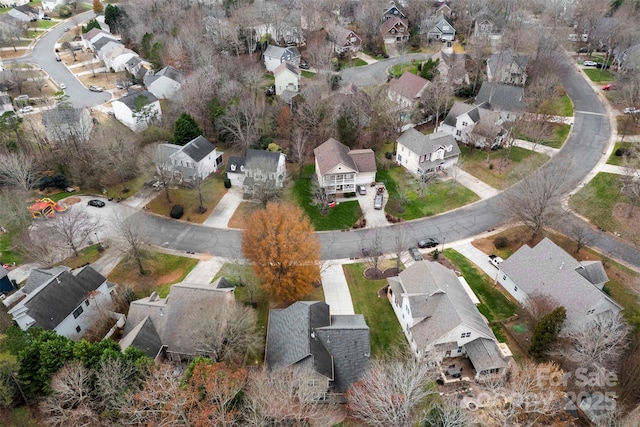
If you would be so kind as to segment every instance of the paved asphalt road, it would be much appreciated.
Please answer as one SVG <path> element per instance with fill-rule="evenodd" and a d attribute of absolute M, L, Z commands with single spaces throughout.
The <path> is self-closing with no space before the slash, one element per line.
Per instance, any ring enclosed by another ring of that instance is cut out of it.
<path fill-rule="evenodd" d="M 96 93 L 90 91 L 82 85 L 78 79 L 70 72 L 64 64 L 55 60 L 55 45 L 64 32 L 64 27 L 70 27 L 73 25 L 70 21 L 66 23 L 61 23 L 49 31 L 39 39 L 31 53 L 22 57 L 4 60 L 5 64 L 13 62 L 18 63 L 35 63 L 45 70 L 53 80 L 59 84 L 63 82 L 66 86 L 65 93 L 68 95 L 73 106 L 78 108 L 91 107 L 105 103 L 111 98 L 111 94 L 107 92 Z M 75 21 L 80 23 L 90 19 L 96 16 L 93 11 L 89 11 L 76 16 Z"/>
<path fill-rule="evenodd" d="M 359 256 L 363 248 L 370 247 L 373 239 L 382 240 L 384 252 L 392 252 L 394 239 L 400 227 L 406 229 L 408 234 L 417 240 L 426 236 L 430 236 L 450 242 L 475 236 L 504 223 L 507 219 L 502 207 L 505 197 L 504 192 L 493 197 L 448 213 L 387 227 L 349 231 L 318 232 L 322 247 L 322 259 L 339 259 Z M 579 184 L 596 165 L 606 147 L 611 131 L 605 107 L 599 97 L 573 66 L 560 73 L 566 91 L 574 103 L 575 117 L 572 132 L 560 153 L 552 158 L 545 167 L 551 167 L 560 162 L 571 162 L 568 180 L 571 188 L 576 188 Z M 139 223 L 148 243 L 176 250 L 212 254 L 236 258 L 241 258 L 241 233 L 237 230 L 217 229 L 175 221 L 139 211 L 129 219 Z M 54 46 L 64 30 L 65 24 L 61 24 L 42 37 L 31 54 L 13 61 L 18 62 L 32 61 L 41 65 L 56 82 L 64 83 L 75 107 L 91 107 L 107 101 L 111 95 L 107 93 L 93 93 L 84 88 L 65 66 L 55 61 Z M 371 65 L 344 70 L 342 76 L 344 84 L 352 83 L 362 86 L 384 82 L 387 77 L 387 69 L 394 64 L 417 58 L 426 59 L 427 54 L 412 54 L 380 61 Z M 593 246 L 610 255 L 633 265 L 640 266 L 640 251 L 607 233 L 590 231 Z M 558 228 L 568 234 L 575 227 L 591 229 L 588 224 L 571 214 L 564 216 Z M 78 16 L 77 22 L 92 18 L 95 14 L 91 11 Z M 518 184 L 506 191 L 518 191 Z"/>

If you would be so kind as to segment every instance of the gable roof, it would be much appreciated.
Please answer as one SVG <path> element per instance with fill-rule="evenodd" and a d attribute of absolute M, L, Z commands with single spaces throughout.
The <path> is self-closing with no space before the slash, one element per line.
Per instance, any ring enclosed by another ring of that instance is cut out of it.
<path fill-rule="evenodd" d="M 594 265 L 597 261 L 587 263 L 586 267 L 546 237 L 533 248 L 524 245 L 500 265 L 500 270 L 506 274 L 519 288 L 529 296 L 536 294 L 549 296 L 559 306 L 565 306 L 568 321 L 577 316 L 581 317 L 585 315 L 587 310 L 598 307 L 621 308 L 618 304 L 596 286 L 603 279 L 608 280 L 604 271 Z M 599 281 L 592 284 L 589 279 Z"/>
<path fill-rule="evenodd" d="M 145 90 L 141 91 L 132 91 L 124 97 L 118 99 L 113 102 L 121 102 L 126 105 L 129 109 L 133 111 L 136 107 L 136 101 L 140 96 L 145 100 L 143 105 L 147 105 L 152 103 L 158 101 L 158 98 L 150 92 Z"/>
<path fill-rule="evenodd" d="M 326 303 L 317 301 L 299 301 L 284 309 L 274 309 L 270 310 L 265 353 L 265 367 L 271 370 L 297 365 L 310 365 L 315 372 L 333 381 L 333 390 L 339 392 L 345 392 L 370 366 L 370 348 L 369 329 L 362 315 L 330 316 L 329 307 Z"/>
<path fill-rule="evenodd" d="M 244 169 L 245 157 L 235 156 L 230 156 L 227 163 L 226 172 L 229 173 L 244 173 Z"/>
<path fill-rule="evenodd" d="M 245 169 L 250 169 L 256 165 L 259 165 L 263 172 L 267 173 L 272 172 L 274 173 L 278 171 L 278 165 L 283 154 L 279 152 L 274 152 L 263 150 L 248 149 L 244 162 Z"/>
<path fill-rule="evenodd" d="M 42 116 L 42 122 L 45 127 L 55 127 L 60 126 L 60 123 L 67 124 L 75 124 L 79 123 L 83 120 L 83 116 L 88 116 L 89 114 L 88 110 L 83 108 L 68 108 L 54 108 L 43 111 Z"/>
<path fill-rule="evenodd" d="M 451 23 L 443 13 L 438 18 L 436 23 L 429 32 L 433 32 L 435 30 L 442 34 L 453 35 L 455 34 L 455 29 Z"/>
<path fill-rule="evenodd" d="M 473 365 L 475 370 L 479 373 L 486 370 L 500 368 L 505 368 L 509 365 L 501 356 L 496 344 L 496 342 L 485 338 L 478 338 L 464 345 L 465 352 Z"/>
<path fill-rule="evenodd" d="M 268 57 L 277 58 L 283 61 L 289 61 L 295 58 L 300 57 L 300 53 L 296 46 L 283 47 L 269 45 L 265 51 L 263 56 Z"/>
<path fill-rule="evenodd" d="M 180 71 L 175 68 L 171 66 L 167 66 L 152 75 L 145 76 L 144 81 L 144 85 L 148 86 L 152 84 L 161 78 L 167 78 L 173 81 L 178 83 L 182 83 L 184 79 L 184 75 Z"/>
<path fill-rule="evenodd" d="M 34 326 L 49 330 L 53 330 L 56 327 L 99 287 L 106 282 L 106 278 L 96 271 L 90 265 L 72 272 L 64 271 L 51 280 L 37 292 L 32 292 L 22 301 L 22 305 L 28 308 L 28 315 L 35 320 Z"/>
<path fill-rule="evenodd" d="M 23 293 L 28 294 L 33 291 L 60 274 L 65 271 L 70 271 L 71 269 L 65 266 L 54 266 L 56 267 L 44 268 L 38 268 L 34 269 L 30 272 L 26 282 L 20 289 Z"/>
<path fill-rule="evenodd" d="M 231 301 L 229 295 L 233 295 L 233 288 L 221 289 L 208 284 L 198 284 L 182 282 L 172 285 L 168 298 L 158 298 L 155 293 L 148 297 L 137 300 L 131 303 L 123 335 L 131 344 L 136 340 L 126 336 L 147 318 L 151 320 L 154 328 L 161 340 L 162 344 L 168 346 L 168 351 L 193 356 L 196 352 L 195 343 L 190 333 L 194 319 L 198 314 L 210 311 L 218 305 Z"/>
<path fill-rule="evenodd" d="M 183 146 L 181 151 L 192 159 L 196 162 L 199 162 L 205 157 L 216 149 L 216 146 L 202 135 L 200 135 Z"/>
<path fill-rule="evenodd" d="M 420 96 L 422 91 L 431 83 L 427 80 L 408 71 L 405 71 L 400 78 L 392 80 L 389 84 L 389 92 L 395 93 L 411 100 Z"/>
<path fill-rule="evenodd" d="M 480 336 L 496 341 L 494 334 L 484 318 L 473 303 L 454 272 L 438 263 L 424 260 L 415 263 L 395 277 L 387 279 L 394 294 L 407 296 L 414 325 L 411 329 L 412 336 L 421 348 L 434 343 L 440 338 L 458 326 L 462 325 L 475 331 Z"/>
<path fill-rule="evenodd" d="M 314 153 L 320 174 L 323 175 L 341 164 L 352 171 L 359 172 L 372 172 L 376 171 L 375 159 L 375 155 L 371 149 L 357 150 L 350 150 L 349 147 L 333 138 L 330 138 L 319 146 L 314 149 Z"/>
<path fill-rule="evenodd" d="M 499 113 L 494 111 L 483 108 L 479 108 L 480 118 L 479 122 L 475 126 L 471 133 L 478 136 L 490 138 L 495 138 L 503 132 L 503 127 L 499 124 L 497 124 L 501 118 Z"/>
<path fill-rule="evenodd" d="M 524 56 L 518 55 L 513 49 L 509 49 L 496 53 L 495 53 L 487 59 L 487 66 L 495 76 L 498 70 L 504 67 L 511 67 L 512 64 L 514 64 L 523 72 L 524 72 L 528 63 L 528 58 Z"/>
<path fill-rule="evenodd" d="M 333 26 L 335 27 L 330 28 L 328 32 L 328 36 L 329 40 L 341 46 L 351 43 L 350 38 L 354 36 L 361 39 L 355 32 L 349 29 L 343 27 L 337 26 Z"/>
<path fill-rule="evenodd" d="M 296 67 L 288 62 L 284 61 L 286 62 L 283 62 L 275 68 L 273 73 L 275 77 L 279 76 L 282 72 L 287 71 L 292 72 L 295 76 L 299 77 L 300 73 L 300 70 Z"/>
<path fill-rule="evenodd" d="M 480 118 L 480 114 L 476 106 L 456 101 L 450 110 L 445 119 L 443 123 L 450 126 L 455 127 L 457 122 L 458 117 L 464 114 L 468 114 L 470 118 L 474 123 L 478 122 Z"/>
<path fill-rule="evenodd" d="M 142 60 L 139 56 L 135 56 L 131 58 L 125 63 L 126 68 L 127 67 L 132 68 L 142 62 Z"/>
<path fill-rule="evenodd" d="M 145 352 L 148 357 L 155 359 L 162 347 L 162 342 L 158 333 L 153 324 L 153 322 L 149 316 L 146 316 L 143 320 L 136 325 L 130 332 L 121 339 L 119 343 L 123 351 L 127 349 L 129 346 L 133 346 Z"/>
<path fill-rule="evenodd" d="M 103 36 L 98 39 L 94 42 L 92 44 L 95 50 L 99 51 L 109 43 L 113 43 L 117 45 L 123 46 L 123 44 L 119 41 L 107 36 Z"/>
<path fill-rule="evenodd" d="M 451 155 L 459 155 L 460 151 L 453 135 L 443 132 L 437 132 L 426 135 L 414 128 L 408 128 L 397 140 L 398 143 L 403 145 L 413 152 L 420 156 L 433 153 L 441 147 L 445 148 L 451 145 L 453 146 L 451 152 L 447 157 Z"/>
<path fill-rule="evenodd" d="M 525 93 L 523 87 L 510 85 L 494 82 L 487 82 L 483 82 L 480 90 L 474 101 L 474 105 L 481 106 L 484 108 L 492 109 L 500 111 L 519 112 L 526 110 L 527 105 L 524 99 Z"/>
<path fill-rule="evenodd" d="M 103 31 L 103 30 L 99 28 L 92 28 L 91 30 L 86 33 L 82 34 L 82 38 L 86 40 L 90 40 L 97 35 L 104 32 Z"/>
<path fill-rule="evenodd" d="M 396 9 L 403 18 L 406 18 L 406 14 L 402 6 L 398 2 L 391 0 L 389 6 L 385 10 L 383 14 L 384 15 L 389 14 L 387 13 L 392 13 L 393 9 Z M 398 17 L 395 15 L 393 15 L 393 17 Z"/>
<path fill-rule="evenodd" d="M 395 27 L 396 25 L 403 26 L 408 29 L 408 20 L 399 18 L 397 16 L 393 16 L 385 21 L 384 22 L 381 26 L 380 30 L 383 35 L 389 33 L 391 29 Z"/>

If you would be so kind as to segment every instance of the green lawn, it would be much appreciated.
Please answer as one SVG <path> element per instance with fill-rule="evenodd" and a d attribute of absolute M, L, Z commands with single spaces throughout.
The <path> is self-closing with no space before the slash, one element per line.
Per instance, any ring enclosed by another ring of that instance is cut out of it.
<path fill-rule="evenodd" d="M 623 166 L 625 162 L 625 156 L 616 156 L 615 154 L 616 150 L 620 149 L 624 149 L 639 148 L 638 143 L 630 142 L 624 142 L 618 141 L 615 145 L 612 153 L 607 162 L 607 164 L 610 164 L 619 166 Z"/>
<path fill-rule="evenodd" d="M 296 203 L 305 211 L 316 231 L 350 229 L 362 215 L 362 213 L 357 200 L 347 202 L 343 202 L 334 207 L 329 209 L 327 215 L 321 215 L 320 209 L 312 204 L 311 184 L 312 180 L 315 175 L 315 164 L 304 166 L 302 177 L 295 180 L 292 188 Z"/>
<path fill-rule="evenodd" d="M 408 220 L 431 216 L 460 207 L 478 200 L 478 196 L 470 190 L 454 181 L 428 183 L 424 191 L 424 196 L 420 199 L 419 185 L 413 177 L 403 168 L 398 166 L 388 169 L 382 169 L 377 172 L 377 180 L 385 182 L 390 201 L 386 204 L 386 211 L 395 216 Z M 400 181 L 408 184 L 409 188 L 407 196 L 408 201 L 401 205 L 398 200 Z"/>
<path fill-rule="evenodd" d="M 493 187 L 499 189 L 504 189 L 515 183 L 519 178 L 518 174 L 510 173 L 518 170 L 520 163 L 531 169 L 535 169 L 545 163 L 549 158 L 543 154 L 533 152 L 524 148 L 516 147 L 511 147 L 509 153 L 508 149 L 503 149 L 489 152 L 464 145 L 460 145 L 462 164 L 463 169 L 480 180 Z M 505 162 L 506 166 L 502 167 L 503 159 L 508 153 L 510 162 Z"/>
<path fill-rule="evenodd" d="M 301 70 L 301 73 L 302 77 L 312 79 L 316 78 L 316 73 L 310 72 L 311 71 Z"/>
<path fill-rule="evenodd" d="M 570 125 L 562 123 L 549 123 L 550 128 L 552 129 L 552 133 L 550 137 L 540 142 L 540 144 L 545 146 L 560 149 L 567 138 L 569 133 L 571 129 Z M 521 139 L 528 141 L 532 141 L 533 138 L 528 135 L 526 128 L 516 131 L 515 137 Z"/>
<path fill-rule="evenodd" d="M 369 64 L 365 61 L 359 58 L 355 58 L 354 61 L 354 63 L 356 67 L 361 66 L 365 66 Z"/>
<path fill-rule="evenodd" d="M 372 356 L 378 358 L 402 352 L 408 348 L 406 340 L 392 307 L 388 300 L 377 296 L 377 292 L 387 284 L 387 280 L 367 280 L 363 274 L 366 267 L 362 264 L 346 264 L 343 268 L 354 306 L 355 313 L 363 315 L 370 329 Z"/>
<path fill-rule="evenodd" d="M 398 78 L 407 71 L 419 76 L 418 65 L 421 61 L 414 60 L 410 63 L 396 64 L 389 69 L 389 73 L 393 78 Z"/>
<path fill-rule="evenodd" d="M 485 316 L 490 323 L 497 322 L 511 317 L 516 314 L 516 305 L 509 300 L 494 284 L 492 279 L 472 265 L 463 255 L 452 249 L 445 249 L 444 255 L 461 271 L 463 276 L 475 294 L 481 302 L 477 307 L 480 312 Z M 496 335 L 501 334 L 500 328 L 495 325 L 491 325 Z M 505 342 L 504 337 L 498 336 L 499 340 Z"/>
<path fill-rule="evenodd" d="M 52 27 L 58 24 L 58 22 L 56 21 L 52 21 L 40 20 L 36 22 L 36 27 L 39 28 L 47 29 Z"/>
<path fill-rule="evenodd" d="M 83 249 L 79 251 L 78 257 L 73 256 L 66 259 L 58 263 L 58 265 L 68 266 L 73 269 L 80 267 L 86 264 L 91 264 L 98 260 L 102 256 L 103 252 L 98 251 L 98 245 L 97 243 Z"/>
<path fill-rule="evenodd" d="M 614 276 L 606 283 L 605 288 L 608 294 L 618 303 L 623 306 L 624 310 L 622 313 L 629 324 L 637 328 L 640 326 L 640 299 L 637 293 L 632 290 L 627 283 Z M 637 273 L 629 270 L 629 274 L 637 277 Z M 613 260 L 606 260 L 606 264 L 615 263 Z M 627 269 L 618 263 L 617 267 L 623 269 Z"/>
<path fill-rule="evenodd" d="M 600 172 L 585 186 L 572 196 L 569 200 L 570 207 L 589 219 L 593 224 L 606 230 L 615 230 L 619 225 L 612 215 L 613 208 L 616 203 L 627 201 L 627 197 L 620 192 L 619 175 Z"/>
<path fill-rule="evenodd" d="M 599 69 L 592 69 L 583 69 L 586 75 L 594 82 L 598 83 L 609 82 L 615 79 L 615 75 L 607 70 Z"/>
<path fill-rule="evenodd" d="M 193 258 L 189 258 L 168 254 L 158 252 L 146 251 L 143 263 L 143 267 L 145 271 L 145 275 L 141 276 L 133 259 L 127 254 L 116 266 L 108 276 L 109 281 L 117 284 L 130 286 L 136 293 L 136 298 L 141 298 L 149 295 L 156 290 L 161 297 L 166 297 L 172 284 L 181 282 L 195 266 L 199 260 Z"/>
<path fill-rule="evenodd" d="M 540 108 L 540 114 L 546 114 L 560 116 L 564 116 L 568 117 L 573 116 L 573 106 L 570 98 L 566 95 L 563 96 L 554 98 L 549 100 L 544 101 Z"/>
<path fill-rule="evenodd" d="M 4 233 L 0 235 L 0 262 L 7 264 L 21 264 L 22 259 L 21 254 L 16 251 L 12 250 L 12 241 L 14 237 L 14 233 Z"/>

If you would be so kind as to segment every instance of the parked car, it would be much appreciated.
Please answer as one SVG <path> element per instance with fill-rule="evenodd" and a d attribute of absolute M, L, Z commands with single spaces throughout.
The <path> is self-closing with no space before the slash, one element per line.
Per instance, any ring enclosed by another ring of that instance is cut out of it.
<path fill-rule="evenodd" d="M 275 86 L 271 85 L 273 86 L 269 86 L 265 91 L 266 96 L 274 96 L 276 94 L 275 87 Z"/>
<path fill-rule="evenodd" d="M 419 261 L 424 259 L 422 254 L 419 250 L 419 249 L 415 247 L 411 247 L 410 249 L 409 247 L 409 252 L 412 257 L 415 261 Z"/>
<path fill-rule="evenodd" d="M 15 101 L 25 101 L 29 99 L 29 96 L 27 95 L 19 95 L 14 98 Z"/>
<path fill-rule="evenodd" d="M 602 87 L 602 90 L 606 90 L 605 91 L 617 89 L 617 86 L 614 84 L 607 84 Z"/>
<path fill-rule="evenodd" d="M 432 248 L 438 246 L 439 242 L 437 239 L 429 237 L 421 240 L 418 243 L 418 247 L 423 248 Z"/>
<path fill-rule="evenodd" d="M 67 32 L 71 29 L 69 27 L 65 27 L 64 30 L 64 32 Z"/>
<path fill-rule="evenodd" d="M 52 18 L 47 15 L 44 15 L 42 18 L 42 20 L 46 21 L 50 21 L 51 19 Z"/>
<path fill-rule="evenodd" d="M 59 86 L 61 90 L 65 90 L 66 89 L 66 85 L 63 83 L 62 82 Z"/>
<path fill-rule="evenodd" d="M 102 92 L 104 89 L 102 87 L 93 85 L 89 87 L 89 90 L 95 92 Z"/>
<path fill-rule="evenodd" d="M 488 256 L 488 260 L 490 264 L 497 268 L 499 268 L 499 266 L 504 260 L 500 257 L 494 254 Z"/>
<path fill-rule="evenodd" d="M 105 206 L 105 203 L 102 201 L 95 199 L 93 199 L 88 201 L 88 205 L 91 206 L 101 208 Z"/>
<path fill-rule="evenodd" d="M 640 109 L 631 107 L 629 107 L 624 109 L 624 114 L 640 114 Z"/>
<path fill-rule="evenodd" d="M 375 196 L 374 201 L 374 209 L 379 210 L 381 210 L 383 207 L 383 194 L 379 193 L 378 192 Z"/>
<path fill-rule="evenodd" d="M 306 70 L 310 68 L 308 63 L 306 61 L 302 60 L 301 60 L 299 64 L 299 68 L 301 69 L 305 69 Z"/>
<path fill-rule="evenodd" d="M 358 184 L 357 189 L 358 194 L 362 195 L 366 195 L 367 191 L 365 186 L 363 185 L 359 185 Z"/>
<path fill-rule="evenodd" d="M 602 69 L 609 69 L 610 67 L 610 65 L 609 64 L 601 63 L 597 63 L 596 66 L 597 68 Z"/>
<path fill-rule="evenodd" d="M 61 62 L 61 58 L 60 56 L 56 54 L 55 58 L 57 62 Z"/>
<path fill-rule="evenodd" d="M 597 66 L 598 64 L 597 62 L 589 60 L 585 61 L 583 63 L 584 66 Z"/>
<path fill-rule="evenodd" d="M 26 113 L 34 111 L 32 106 L 25 106 L 18 111 L 21 113 Z"/>

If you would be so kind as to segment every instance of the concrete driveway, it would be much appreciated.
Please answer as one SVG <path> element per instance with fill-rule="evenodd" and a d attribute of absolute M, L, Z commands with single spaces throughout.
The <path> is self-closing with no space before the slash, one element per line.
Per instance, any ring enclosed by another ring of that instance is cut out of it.
<path fill-rule="evenodd" d="M 82 210 L 100 222 L 95 233 L 100 242 L 117 236 L 117 232 L 113 226 L 116 218 L 126 218 L 136 212 L 135 209 L 123 203 L 119 203 L 114 200 L 109 202 L 106 197 L 84 196 L 71 196 L 71 198 L 75 197 L 80 199 L 80 202 L 72 204 L 66 204 L 64 199 L 60 203 L 67 205 L 70 211 Z M 105 206 L 101 208 L 89 206 L 88 201 L 95 199 L 105 202 Z M 95 236 L 92 234 L 90 239 L 95 240 Z M 65 215 L 65 213 L 60 213 L 56 215 Z"/>
<path fill-rule="evenodd" d="M 228 223 L 235 211 L 243 200 L 243 191 L 241 187 L 234 187 L 232 186 L 220 200 L 207 219 L 203 223 L 204 226 L 216 228 L 227 228 Z"/>
<path fill-rule="evenodd" d="M 363 195 L 358 194 L 357 199 L 363 214 L 366 220 L 366 228 L 372 228 L 388 226 L 389 224 L 386 218 L 384 207 L 388 201 L 387 192 L 384 193 L 383 210 L 378 210 L 373 208 L 375 193 L 375 188 L 367 187 L 367 194 Z"/>
<path fill-rule="evenodd" d="M 499 270 L 488 262 L 488 255 L 481 251 L 471 244 L 471 240 L 463 240 L 465 241 L 456 242 L 451 245 L 453 248 L 463 255 L 477 266 L 489 276 L 492 280 L 496 281 Z"/>
<path fill-rule="evenodd" d="M 330 315 L 350 315 L 354 314 L 354 309 L 348 285 L 342 267 L 341 261 L 332 261 L 321 270 L 321 279 L 326 302 L 330 307 Z"/>

